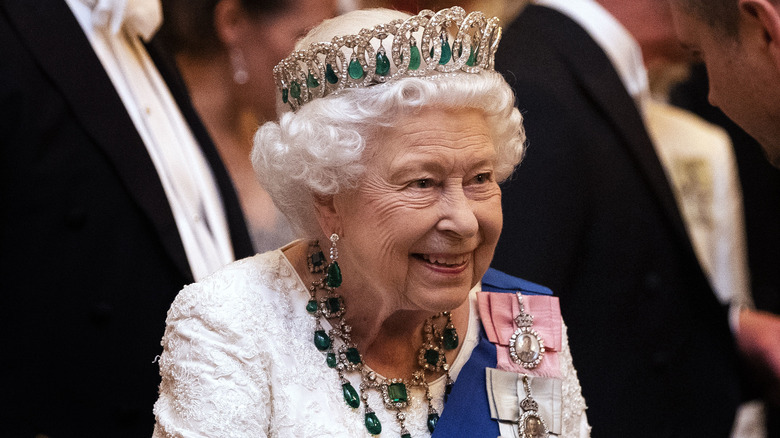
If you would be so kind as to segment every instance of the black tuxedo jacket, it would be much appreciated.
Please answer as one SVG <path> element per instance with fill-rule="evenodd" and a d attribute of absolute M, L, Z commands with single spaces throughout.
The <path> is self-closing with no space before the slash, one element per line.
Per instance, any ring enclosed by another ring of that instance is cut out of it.
<path fill-rule="evenodd" d="M 726 309 L 719 305 L 695 256 L 671 190 L 638 111 L 604 52 L 577 23 L 555 10 L 533 5 L 527 7 L 505 31 L 495 64 L 515 90 L 518 107 L 524 115 L 528 141 L 527 156 L 503 190 L 504 228 L 493 264 L 498 269 L 551 287 L 561 298 L 561 309 L 568 328 L 571 350 L 585 396 L 594 437 L 727 437 L 741 396 L 736 351 L 728 325 Z"/>
<path fill-rule="evenodd" d="M 83 32 L 64 1 L 45 0 L 1 0 L 0 5 L 0 189 L 0 291 L 4 382 L 1 386 L 0 435 L 14 437 L 50 436 L 55 437 L 128 437 L 151 436 L 159 376 L 155 358 L 160 352 L 167 308 L 178 291 L 193 280 L 182 243 L 158 175 L 131 120 Z M 233 187 L 214 147 L 190 104 L 175 70 L 171 70 L 152 43 L 149 48 L 210 163 L 220 189 L 237 259 L 252 254 L 251 244 Z"/>

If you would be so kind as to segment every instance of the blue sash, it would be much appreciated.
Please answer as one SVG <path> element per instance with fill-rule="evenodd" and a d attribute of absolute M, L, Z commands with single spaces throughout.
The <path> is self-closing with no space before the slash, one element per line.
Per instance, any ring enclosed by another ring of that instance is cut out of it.
<path fill-rule="evenodd" d="M 499 436 L 498 422 L 491 418 L 486 381 L 486 368 L 495 368 L 497 364 L 496 346 L 487 339 L 484 329 L 480 327 L 478 344 L 461 370 L 449 396 L 434 432 L 432 438 L 466 437 L 475 438 L 495 438 Z M 482 278 L 482 291 L 514 293 L 520 290 L 523 294 L 536 295 L 552 295 L 552 291 L 546 287 L 508 275 L 491 267 Z"/>

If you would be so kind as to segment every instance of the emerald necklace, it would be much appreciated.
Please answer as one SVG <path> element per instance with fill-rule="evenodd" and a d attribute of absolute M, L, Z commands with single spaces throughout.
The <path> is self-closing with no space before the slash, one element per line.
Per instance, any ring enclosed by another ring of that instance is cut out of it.
<path fill-rule="evenodd" d="M 307 261 L 310 272 L 323 274 L 322 278 L 313 281 L 309 289 L 310 298 L 306 306 L 307 312 L 314 316 L 316 322 L 313 337 L 314 344 L 318 350 L 324 353 L 326 364 L 336 371 L 341 385 L 345 403 L 351 408 L 356 409 L 363 405 L 365 427 L 371 435 L 379 435 L 383 426 L 368 402 L 368 393 L 373 390 L 379 392 L 386 408 L 396 412 L 396 420 L 400 426 L 401 438 L 412 438 L 405 426 L 406 417 L 404 412 L 409 403 L 407 388 L 422 387 L 428 404 L 427 429 L 432 433 L 439 419 L 439 414 L 432 404 L 432 398 L 426 378 L 426 373 L 444 373 L 446 377 L 445 402 L 454 382 L 450 376 L 445 351 L 457 348 L 459 340 L 449 312 L 441 312 L 427 319 L 423 327 L 423 342 L 417 358 L 418 369 L 409 378 L 384 378 L 364 365 L 362 357 L 356 345 L 351 339 L 351 327 L 343 321 L 346 310 L 344 300 L 336 291 L 343 281 L 337 260 L 339 255 L 335 244 L 339 238 L 337 234 L 331 234 L 330 263 L 326 263 L 325 256 L 316 241 L 311 244 L 311 250 Z M 345 377 L 345 373 L 359 373 L 361 381 L 359 386 L 360 394 Z M 326 331 L 321 324 L 323 318 L 329 322 L 332 328 Z M 334 349 L 334 340 L 340 340 L 340 346 Z"/>

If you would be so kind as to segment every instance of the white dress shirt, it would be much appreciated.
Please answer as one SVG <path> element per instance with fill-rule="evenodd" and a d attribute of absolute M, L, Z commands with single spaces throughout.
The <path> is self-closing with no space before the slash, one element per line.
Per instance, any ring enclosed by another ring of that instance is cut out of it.
<path fill-rule="evenodd" d="M 234 259 L 233 251 L 223 205 L 213 174 L 198 144 L 165 83 L 142 43 L 141 38 L 148 40 L 159 26 L 161 18 L 159 0 L 66 0 L 84 31 L 126 108 L 153 162 L 170 205 L 195 281 L 199 280 Z"/>

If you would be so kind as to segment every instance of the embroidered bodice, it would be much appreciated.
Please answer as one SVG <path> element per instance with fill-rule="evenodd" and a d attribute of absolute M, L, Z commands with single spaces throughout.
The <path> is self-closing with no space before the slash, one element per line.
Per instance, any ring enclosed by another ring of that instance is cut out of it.
<path fill-rule="evenodd" d="M 324 355 L 313 346 L 314 318 L 304 310 L 309 297 L 307 288 L 281 251 L 277 250 L 235 262 L 200 282 L 185 287 L 176 298 L 168 313 L 166 330 L 162 342 L 164 352 L 160 359 L 161 386 L 159 398 L 154 407 L 157 422 L 153 437 L 368 437 L 362 408 L 352 409 L 345 404 L 336 372 L 327 366 Z M 563 437 L 585 437 L 588 431 L 584 402 L 566 343 L 561 364 L 564 381 Z M 406 426 L 413 438 L 430 436 L 426 426 L 428 410 L 421 388 L 409 388 L 410 405 L 406 410 Z M 474 303 L 477 294 L 473 291 L 468 333 L 461 335 L 463 346 L 452 366 L 451 375 L 455 379 L 477 343 L 479 323 Z M 382 437 L 400 437 L 394 411 L 386 410 L 377 391 L 369 391 L 369 402 L 382 424 Z M 441 413 L 444 408 L 445 381 L 443 377 L 429 384 L 434 406 Z M 348 377 L 355 388 L 359 386 L 359 377 L 349 372 Z"/>

